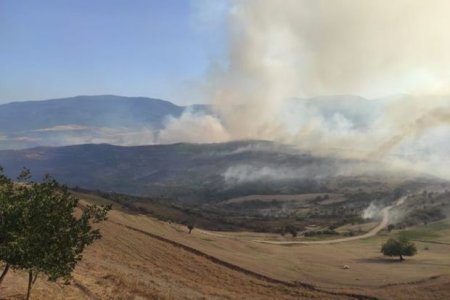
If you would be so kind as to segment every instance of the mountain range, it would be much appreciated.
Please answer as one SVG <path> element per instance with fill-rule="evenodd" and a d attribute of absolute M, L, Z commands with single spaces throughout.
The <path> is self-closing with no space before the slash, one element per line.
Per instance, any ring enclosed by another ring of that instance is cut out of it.
<path fill-rule="evenodd" d="M 155 144 L 155 137 L 167 124 L 168 120 L 175 119 L 187 112 L 194 114 L 213 114 L 212 108 L 206 105 L 178 106 L 167 101 L 147 98 L 138 98 L 104 95 L 100 96 L 81 96 L 70 98 L 36 101 L 19 102 L 0 105 L 0 164 L 9 176 L 16 177 L 23 167 L 30 168 L 37 180 L 48 173 L 69 186 L 142 196 L 169 197 L 173 201 L 192 202 L 219 201 L 235 196 L 253 194 L 285 194 L 325 192 L 333 188 L 333 182 L 349 180 L 356 186 L 367 185 L 363 176 L 369 176 L 372 186 L 379 186 L 379 175 L 385 176 L 380 182 L 387 182 L 386 173 L 398 178 L 420 177 L 414 174 L 400 176 L 379 163 L 319 156 L 313 153 L 306 153 L 292 146 L 266 141 L 252 140 L 199 144 L 191 143 Z M 305 116 L 305 110 L 321 117 L 326 122 L 336 120 L 354 128 L 364 130 L 376 117 L 380 103 L 353 96 L 331 96 L 308 99 L 298 99 L 290 103 Z"/>
<path fill-rule="evenodd" d="M 163 100 L 141 97 L 126 97 L 111 95 L 100 95 L 98 96 L 83 96 L 37 101 L 14 102 L 0 105 L 0 149 L 22 149 L 40 146 L 61 146 L 92 143 L 105 143 L 126 146 L 145 145 L 159 143 L 158 136 L 159 132 L 165 128 L 171 120 L 179 118 L 185 112 L 194 115 L 217 115 L 209 105 L 200 105 L 180 106 Z M 345 96 L 330 96 L 305 99 L 294 99 L 287 103 L 286 107 L 290 116 L 294 120 L 300 120 L 307 121 L 312 116 L 321 120 L 327 126 L 331 128 L 344 125 L 353 129 L 365 129 L 375 120 L 383 101 L 371 101 L 361 97 Z"/>
<path fill-rule="evenodd" d="M 106 142 L 118 144 L 151 144 L 148 136 L 143 137 L 140 142 L 132 141 L 137 137 L 132 133 L 146 129 L 152 133 L 164 127 L 164 124 L 168 117 L 178 118 L 184 111 L 201 112 L 208 112 L 208 107 L 203 105 L 179 106 L 167 101 L 142 97 L 126 97 L 111 95 L 102 95 L 98 96 L 81 96 L 49 100 L 16 102 L 0 105 L 0 149 L 19 149 L 40 146 L 58 146 L 74 144 Z"/>

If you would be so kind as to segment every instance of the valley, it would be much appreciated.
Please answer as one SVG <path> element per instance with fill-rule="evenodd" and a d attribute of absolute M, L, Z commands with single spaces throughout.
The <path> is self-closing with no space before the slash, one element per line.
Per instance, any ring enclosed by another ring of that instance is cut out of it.
<path fill-rule="evenodd" d="M 450 258 L 448 254 L 450 243 L 450 223 L 449 219 L 402 231 L 382 231 L 379 235 L 365 239 L 331 244 L 279 245 L 256 242 L 252 239 L 257 235 L 261 239 L 265 239 L 266 234 L 250 234 L 227 232 L 219 234 L 195 228 L 189 235 L 186 226 L 165 222 L 140 214 L 130 214 L 117 210 L 112 210 L 106 223 L 99 225 L 105 237 L 87 250 L 83 260 L 77 268 L 71 285 L 53 284 L 39 279 L 34 289 L 34 299 L 46 299 L 50 294 L 53 299 L 94 299 L 153 298 L 166 299 L 181 298 L 192 299 L 200 297 L 219 299 L 229 298 L 240 299 L 256 298 L 263 299 L 293 299 L 297 298 L 316 299 L 390 299 L 394 296 L 398 299 L 432 299 L 437 296 L 444 297 L 449 294 L 450 270 Z M 379 251 L 380 244 L 390 236 L 399 235 L 404 232 L 415 238 L 419 251 L 418 255 L 400 263 L 394 258 L 384 258 Z M 7 277 L 0 291 L 3 297 L 20 299 L 26 275 L 19 271 Z M 88 194 L 84 200 L 93 201 Z M 343 265 L 348 265 L 350 269 L 344 269 Z M 109 201 L 99 198 L 95 201 Z"/>
<path fill-rule="evenodd" d="M 428 175 L 389 169 L 381 163 L 318 156 L 302 152 L 292 146 L 265 141 L 237 141 L 226 143 L 202 144 L 178 144 L 124 147 L 104 144 L 94 144 L 59 147 L 43 147 L 20 150 L 0 150 L 0 164 L 11 178 L 16 177 L 24 166 L 31 169 L 37 181 L 47 173 L 76 191 L 87 192 L 111 199 L 126 209 L 152 215 L 163 220 L 181 223 L 194 222 L 200 227 L 212 230 L 232 231 L 241 230 L 282 233 L 288 226 L 298 231 L 308 231 L 308 226 L 313 225 L 334 234 L 333 229 L 348 224 L 363 224 L 371 220 L 362 218 L 363 212 L 372 204 L 379 209 L 392 204 L 400 196 L 410 193 L 420 193 L 425 190 L 440 192 L 450 188 L 447 181 Z M 442 199 L 430 206 L 436 207 L 446 199 Z M 419 207 L 411 206 L 407 210 L 413 210 Z M 371 168 L 371 173 L 365 172 L 366 168 Z M 347 234 L 356 234 L 350 229 Z"/>
<path fill-rule="evenodd" d="M 392 170 L 367 174 L 342 174 L 343 169 L 361 170 L 374 163 L 317 156 L 299 152 L 289 146 L 263 141 L 238 141 L 229 143 L 207 144 L 182 144 L 128 147 L 105 145 L 83 145 L 0 151 L 0 164 L 4 165 L 6 173 L 13 177 L 25 165 L 35 171 L 35 179 L 48 172 L 70 186 L 72 194 L 88 203 L 113 205 L 107 221 L 99 225 L 104 237 L 88 249 L 76 270 L 71 285 L 54 284 L 39 280 L 32 292 L 35 299 L 89 299 L 195 299 L 203 297 L 210 299 L 310 299 L 433 299 L 436 295 L 447 296 L 450 279 L 450 222 L 448 218 L 450 207 L 450 186 L 447 181 L 424 174 L 409 173 Z M 401 263 L 395 258 L 385 258 L 380 251 L 380 246 L 390 238 L 405 236 L 417 245 L 418 254 Z M 9 274 L 1 288 L 1 299 L 21 299 L 25 280 L 24 272 L 16 271 Z M 287 171 L 295 173 L 275 178 L 270 174 Z"/>

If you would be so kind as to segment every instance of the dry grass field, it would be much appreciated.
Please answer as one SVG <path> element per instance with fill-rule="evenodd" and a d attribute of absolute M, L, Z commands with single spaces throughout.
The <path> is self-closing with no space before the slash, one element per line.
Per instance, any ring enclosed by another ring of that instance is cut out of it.
<path fill-rule="evenodd" d="M 300 299 L 362 299 L 366 298 L 389 299 L 444 299 L 450 297 L 450 224 L 448 220 L 417 228 L 403 233 L 415 240 L 419 251 L 417 256 L 412 257 L 401 263 L 396 260 L 382 257 L 379 251 L 381 243 L 391 235 L 396 235 L 400 232 L 383 233 L 377 237 L 345 243 L 325 245 L 295 245 L 289 246 L 264 244 L 253 241 L 254 235 L 230 233 L 217 233 L 194 229 L 191 235 L 184 226 L 162 222 L 143 215 L 133 215 L 113 209 L 105 223 L 101 224 L 103 238 L 87 249 L 84 258 L 77 268 L 71 285 L 50 283 L 39 277 L 33 291 L 32 299 Z M 26 274 L 21 272 L 10 272 L 0 288 L 0 299 L 23 299 L 26 288 Z M 343 265 L 348 265 L 351 269 L 344 269 Z M 264 239 L 264 233 L 258 237 Z"/>

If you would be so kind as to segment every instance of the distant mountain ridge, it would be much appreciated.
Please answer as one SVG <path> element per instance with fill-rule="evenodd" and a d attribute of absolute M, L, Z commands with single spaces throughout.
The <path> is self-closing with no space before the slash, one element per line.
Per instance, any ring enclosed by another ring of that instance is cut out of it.
<path fill-rule="evenodd" d="M 127 97 L 111 95 L 99 95 L 97 96 L 82 96 L 36 101 L 14 102 L 0 105 L 0 149 L 21 149 L 42 146 L 61 146 L 92 143 L 96 144 L 103 143 L 128 146 L 154 144 L 164 142 L 159 139 L 159 134 L 172 121 L 177 119 L 187 112 L 187 120 L 197 119 L 198 115 L 213 115 L 221 120 L 221 116 L 213 110 L 212 106 L 198 104 L 187 106 L 180 106 L 164 100 L 144 97 Z M 364 130 L 370 127 L 380 114 L 382 102 L 369 100 L 361 97 L 348 95 L 336 95 L 302 99 L 292 99 L 286 102 L 285 115 L 288 119 L 294 121 L 291 125 L 300 127 L 315 119 L 320 120 L 326 128 L 339 128 L 357 130 Z M 174 139 L 169 139 L 169 142 L 196 141 L 194 140 L 176 140 L 182 136 Z M 193 130 L 202 130 L 198 128 Z"/>
<path fill-rule="evenodd" d="M 186 107 L 178 106 L 170 102 L 164 100 L 141 97 L 126 97 L 110 95 L 103 95 L 99 96 L 83 96 L 37 101 L 14 102 L 6 104 L 0 105 L 0 127 L 3 132 L 8 133 L 48 128 L 59 125 L 74 124 L 86 126 L 104 126 L 105 124 L 136 125 L 142 123 L 147 123 L 152 125 L 159 126 L 162 119 L 165 115 L 179 116 Z M 21 117 L 21 122 L 16 121 L 17 116 Z M 129 118 L 122 118 L 128 114 Z M 117 116 L 123 116 L 119 118 L 112 119 Z"/>
<path fill-rule="evenodd" d="M 122 135 L 144 128 L 154 130 L 158 130 L 164 127 L 165 120 L 169 117 L 177 118 L 186 110 L 197 112 L 211 112 L 207 105 L 179 106 L 164 100 L 142 97 L 127 97 L 111 95 L 100 95 L 98 96 L 80 96 L 39 101 L 32 101 L 16 102 L 0 105 L 0 149 L 16 149 L 40 146 L 58 146 L 72 144 L 77 144 L 102 141 L 105 136 Z M 107 139 L 104 142 L 115 142 Z"/>

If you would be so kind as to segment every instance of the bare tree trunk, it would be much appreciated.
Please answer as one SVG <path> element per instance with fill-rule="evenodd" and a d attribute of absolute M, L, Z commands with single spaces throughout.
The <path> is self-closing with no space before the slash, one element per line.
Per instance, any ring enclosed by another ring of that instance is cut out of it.
<path fill-rule="evenodd" d="M 29 274 L 28 286 L 26 300 L 29 300 L 30 299 L 31 291 L 32 284 L 33 278 L 33 274 L 31 270 L 30 269 Z"/>
<path fill-rule="evenodd" d="M 0 276 L 0 285 L 3 282 L 4 278 L 9 270 L 10 265 L 7 263 L 1 275 Z"/>
<path fill-rule="evenodd" d="M 32 284 L 34 285 L 36 281 L 38 276 L 38 272 L 36 272 L 33 279 Z"/>

